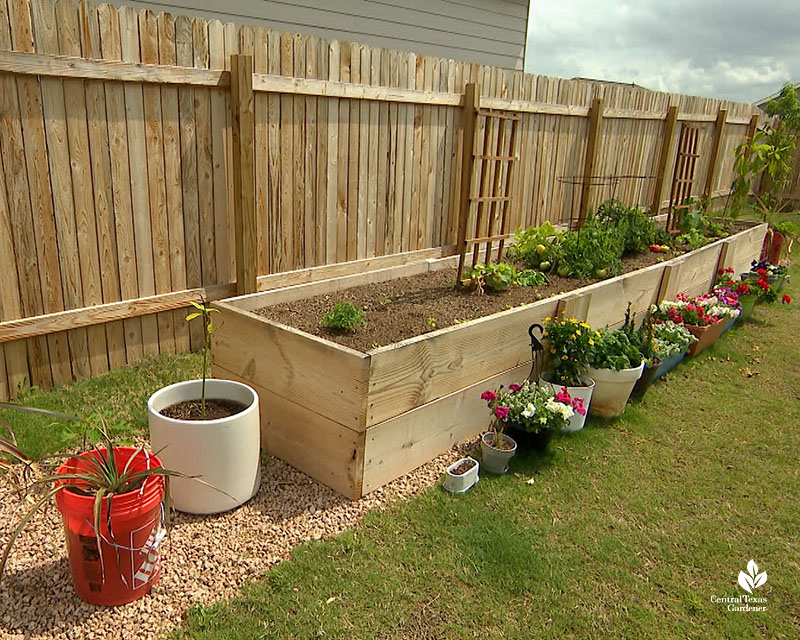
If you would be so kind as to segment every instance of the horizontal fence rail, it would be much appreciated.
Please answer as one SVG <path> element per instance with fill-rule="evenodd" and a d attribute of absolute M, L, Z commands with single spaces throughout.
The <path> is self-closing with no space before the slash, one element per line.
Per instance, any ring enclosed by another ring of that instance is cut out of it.
<path fill-rule="evenodd" d="M 464 191 L 478 169 L 463 161 L 466 144 L 484 168 L 481 180 L 497 188 L 483 197 L 486 208 L 508 206 L 510 227 L 571 220 L 609 196 L 660 211 L 675 161 L 676 122 L 693 122 L 699 129 L 696 195 L 719 196 L 730 190 L 734 148 L 755 129 L 753 105 L 646 91 L 627 86 L 555 78 L 216 21 L 67 0 L 0 0 L 0 280 L 0 398 L 8 398 L 30 385 L 45 387 L 95 375 L 156 354 L 180 352 L 203 343 L 199 328 L 186 325 L 184 307 L 191 302 L 353 273 L 369 265 L 390 266 L 454 254 Z M 475 106 L 481 113 L 510 112 L 520 121 L 515 151 L 504 151 L 494 159 L 482 157 L 481 148 L 501 148 L 499 118 L 479 118 L 470 141 L 464 138 L 466 85 L 476 84 Z M 580 181 L 586 175 L 619 176 L 614 190 Z M 499 160 L 515 162 L 513 175 L 494 171 Z"/>

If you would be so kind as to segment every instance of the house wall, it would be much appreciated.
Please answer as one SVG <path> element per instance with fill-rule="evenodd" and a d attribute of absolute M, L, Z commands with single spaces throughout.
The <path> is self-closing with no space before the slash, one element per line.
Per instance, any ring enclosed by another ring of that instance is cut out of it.
<path fill-rule="evenodd" d="M 167 0 L 163 2 L 147 2 L 114 0 L 116 4 L 221 20 L 255 24 L 275 29 L 408 51 L 420 54 L 519 70 L 523 69 L 529 0 L 327 0 L 323 2 L 311 0 Z"/>

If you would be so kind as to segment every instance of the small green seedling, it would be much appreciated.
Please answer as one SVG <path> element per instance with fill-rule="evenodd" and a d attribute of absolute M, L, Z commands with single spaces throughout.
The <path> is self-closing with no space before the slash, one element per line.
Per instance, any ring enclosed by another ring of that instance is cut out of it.
<path fill-rule="evenodd" d="M 437 327 L 438 321 L 436 317 L 431 316 L 427 318 L 426 323 L 431 329 L 435 329 Z"/>
<path fill-rule="evenodd" d="M 211 338 L 216 328 L 213 323 L 211 317 L 211 313 L 220 313 L 217 309 L 209 307 L 203 300 L 201 303 L 193 302 L 190 304 L 198 310 L 186 316 L 186 321 L 189 322 L 202 316 L 205 341 L 202 356 L 202 377 L 201 400 L 201 419 L 206 420 L 206 386 L 208 357 L 211 347 Z"/>
<path fill-rule="evenodd" d="M 336 305 L 329 313 L 324 316 L 322 321 L 324 325 L 332 329 L 343 331 L 354 331 L 358 326 L 362 326 L 365 322 L 365 315 L 363 310 L 352 303 L 348 302 L 344 302 Z"/>

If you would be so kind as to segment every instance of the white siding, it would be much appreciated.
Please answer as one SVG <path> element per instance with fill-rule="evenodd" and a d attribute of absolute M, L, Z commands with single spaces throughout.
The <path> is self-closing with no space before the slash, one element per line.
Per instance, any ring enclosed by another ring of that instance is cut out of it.
<path fill-rule="evenodd" d="M 528 0 L 329 0 L 325 1 L 299 0 L 173 0 L 156 1 L 119 0 L 114 4 L 127 4 L 156 11 L 168 11 L 174 14 L 196 15 L 223 21 L 257 24 L 282 31 L 288 31 L 414 52 L 422 54 L 520 70 L 523 66 L 528 14 Z"/>

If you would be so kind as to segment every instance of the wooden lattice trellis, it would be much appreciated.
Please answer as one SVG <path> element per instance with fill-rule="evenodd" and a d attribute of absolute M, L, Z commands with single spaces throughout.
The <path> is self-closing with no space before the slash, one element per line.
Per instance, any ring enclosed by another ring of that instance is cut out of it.
<path fill-rule="evenodd" d="M 679 231 L 684 212 L 688 206 L 684 203 L 691 195 L 693 187 L 696 166 L 699 155 L 698 148 L 699 129 L 695 126 L 689 125 L 684 123 L 681 128 L 672 182 L 668 212 L 667 230 L 671 232 Z"/>
<path fill-rule="evenodd" d="M 457 279 L 460 284 L 465 265 L 473 267 L 478 264 L 482 248 L 484 252 L 483 258 L 486 264 L 491 262 L 496 247 L 496 260 L 502 260 L 505 241 L 514 234 L 508 230 L 513 198 L 515 173 L 514 168 L 518 155 L 518 128 L 521 117 L 519 113 L 493 109 L 480 109 L 475 85 L 469 85 L 467 93 L 468 106 L 472 105 L 465 127 L 465 141 L 471 141 L 472 154 L 465 154 L 463 175 L 470 177 L 462 182 L 462 201 L 459 224 L 459 259 Z"/>

